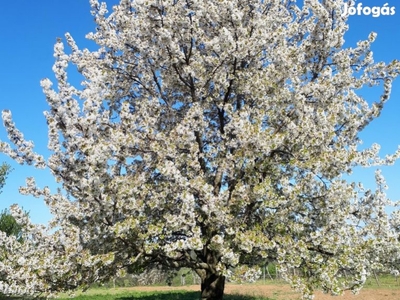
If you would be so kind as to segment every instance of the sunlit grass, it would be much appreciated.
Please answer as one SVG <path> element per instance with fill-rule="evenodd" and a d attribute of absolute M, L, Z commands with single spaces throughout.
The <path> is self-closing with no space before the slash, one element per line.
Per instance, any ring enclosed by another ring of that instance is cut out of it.
<path fill-rule="evenodd" d="M 141 300 L 197 300 L 201 297 L 199 292 L 185 291 L 151 292 L 133 292 L 135 291 L 128 292 L 124 291 L 120 293 L 108 293 L 107 294 L 105 290 L 104 293 L 92 294 L 81 294 L 73 299 L 78 300 Z M 224 300 L 275 300 L 272 298 L 268 298 L 256 296 L 240 295 L 235 294 L 231 295 L 224 295 Z M 71 299 L 69 298 L 58 298 L 64 300 Z"/>
<path fill-rule="evenodd" d="M 200 292 L 184 290 L 184 287 L 176 286 L 174 290 L 162 291 L 135 291 L 133 287 L 127 288 L 122 287 L 118 288 L 100 287 L 92 288 L 85 292 L 77 292 L 73 299 L 78 300 L 98 300 L 102 299 L 107 300 L 196 300 L 200 299 Z M 234 290 L 231 293 L 224 296 L 224 300 L 272 300 L 285 299 L 285 297 L 291 298 L 297 293 L 288 291 L 282 291 L 278 290 L 269 297 L 258 296 L 256 292 L 253 294 L 242 295 L 239 290 Z M 377 279 L 373 276 L 368 278 L 364 288 L 371 290 L 387 289 L 400 290 L 400 277 L 397 281 L 394 276 L 388 275 L 379 275 Z M 287 283 L 281 280 L 260 280 L 254 283 L 244 285 L 254 286 L 254 291 L 257 291 L 257 286 L 269 285 L 278 286 L 276 287 L 288 285 Z M 58 299 L 63 300 L 72 299 L 68 294 L 63 294 L 58 297 Z M 2 298 L 0 294 L 0 300 L 5 299 L 12 299 L 19 300 L 23 298 Z"/>
<path fill-rule="evenodd" d="M 388 289 L 400 289 L 400 278 L 396 278 L 395 276 L 391 275 L 380 275 L 375 278 L 374 276 L 370 276 L 367 280 L 364 286 L 364 288 L 373 289 L 377 289 L 381 288 Z"/>

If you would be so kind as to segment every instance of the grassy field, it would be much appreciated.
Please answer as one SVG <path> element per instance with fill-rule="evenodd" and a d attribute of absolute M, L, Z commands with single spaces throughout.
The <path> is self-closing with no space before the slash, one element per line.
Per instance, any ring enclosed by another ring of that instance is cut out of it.
<path fill-rule="evenodd" d="M 198 300 L 200 295 L 199 286 L 180 286 L 176 284 L 174 287 L 160 286 L 114 288 L 106 287 L 98 287 L 90 289 L 84 293 L 78 292 L 74 299 L 77 300 Z M 285 282 L 277 280 L 261 280 L 255 283 L 239 285 L 227 284 L 224 300 L 286 300 L 299 299 L 299 295 L 291 289 Z M 347 300 L 351 299 L 358 300 L 374 300 L 379 299 L 392 300 L 396 300 L 400 299 L 400 280 L 396 280 L 395 276 L 381 276 L 377 278 L 373 277 L 368 279 L 360 295 L 357 297 L 348 293 L 343 297 L 331 297 L 328 295 L 322 295 L 322 292 L 317 293 L 316 300 Z M 72 299 L 67 295 L 62 295 L 58 299 L 63 300 Z M 0 300 L 5 299 L 0 296 Z"/>
<path fill-rule="evenodd" d="M 386 288 L 400 289 L 400 279 L 390 275 L 381 275 L 376 278 L 374 277 L 369 277 L 366 282 L 364 286 L 364 288 L 368 288 L 375 289 L 383 288 L 388 289 Z"/>
<path fill-rule="evenodd" d="M 125 288 L 97 288 L 91 289 L 83 294 L 80 293 L 73 299 L 78 300 L 99 300 L 103 299 L 108 300 L 198 300 L 200 295 L 199 291 L 187 290 L 191 286 L 182 287 L 176 286 L 170 288 L 174 290 L 161 291 L 148 290 L 152 288 L 156 289 L 161 287 L 147 287 Z M 224 300 L 276 300 L 299 299 L 299 295 L 289 288 L 287 284 L 282 281 L 275 281 L 268 280 L 265 282 L 261 280 L 253 284 L 235 285 L 228 284 L 226 290 L 230 292 L 225 295 Z M 377 280 L 373 277 L 368 280 L 360 296 L 356 297 L 348 292 L 346 297 L 331 297 L 328 295 L 323 295 L 319 294 L 315 299 L 327 299 L 338 300 L 357 299 L 361 300 L 368 299 L 382 299 L 382 297 L 388 300 L 400 299 L 400 285 L 393 276 L 380 276 Z M 60 299 L 64 300 L 71 299 L 66 296 Z M 263 294 L 258 293 L 264 290 Z"/>
<path fill-rule="evenodd" d="M 127 291 L 119 293 L 106 293 L 92 294 L 80 295 L 73 299 L 78 300 L 141 300 L 199 300 L 200 292 L 184 291 L 162 292 L 158 291 L 150 292 L 125 292 Z M 244 295 L 226 295 L 223 300 L 273 300 L 275 299 L 254 296 Z M 63 300 L 72 299 L 70 298 L 58 298 Z"/>

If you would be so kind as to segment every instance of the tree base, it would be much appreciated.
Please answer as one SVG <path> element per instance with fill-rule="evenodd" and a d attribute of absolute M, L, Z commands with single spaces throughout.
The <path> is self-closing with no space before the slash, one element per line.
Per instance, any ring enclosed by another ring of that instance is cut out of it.
<path fill-rule="evenodd" d="M 202 279 L 201 286 L 201 300 L 221 300 L 223 299 L 225 283 L 225 276 L 213 274 L 207 274 L 204 279 L 203 277 Z"/>

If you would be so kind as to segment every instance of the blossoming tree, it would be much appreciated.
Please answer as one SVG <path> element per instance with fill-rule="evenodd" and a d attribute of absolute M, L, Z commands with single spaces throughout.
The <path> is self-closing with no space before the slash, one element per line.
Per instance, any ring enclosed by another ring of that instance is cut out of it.
<path fill-rule="evenodd" d="M 201 277 L 201 299 L 222 300 L 226 278 L 238 276 L 251 280 L 259 275 L 257 265 L 268 260 L 276 261 L 281 273 L 308 298 L 316 286 L 335 294 L 347 289 L 357 290 L 362 286 L 371 267 L 380 263 L 370 253 L 384 253 L 385 245 L 397 241 L 384 207 L 390 203 L 384 195 L 385 181 L 378 171 L 376 191 L 367 190 L 360 184 L 345 181 L 342 175 L 350 173 L 353 167 L 390 164 L 399 156 L 399 152 L 381 159 L 378 144 L 360 151 L 358 134 L 379 114 L 390 93 L 392 80 L 399 74 L 400 62 L 374 63 L 370 46 L 376 37 L 374 33 L 353 48 L 344 48 L 344 35 L 348 27 L 342 13 L 342 2 L 334 0 L 307 0 L 301 8 L 292 1 L 228 0 L 156 0 L 136 1 L 122 0 L 109 14 L 105 4 L 90 0 L 97 28 L 86 36 L 98 44 L 97 51 L 81 50 L 68 33 L 65 37 L 70 50 L 65 51 L 61 39 L 56 42 L 54 71 L 57 81 L 56 89 L 47 78 L 41 83 L 50 108 L 45 112 L 51 156 L 47 159 L 34 152 L 32 142 L 26 141 L 14 124 L 9 111 L 3 111 L 3 118 L 11 143 L 1 142 L 0 149 L 19 162 L 49 168 L 57 181 L 62 184 L 63 192 L 53 193 L 47 188 L 39 189 L 31 177 L 20 192 L 44 198 L 54 216 L 49 228 L 33 225 L 17 206 L 12 207 L 13 215 L 24 226 L 24 244 L 0 234 L 6 253 L 0 267 L 4 279 L 0 284 L 1 292 L 11 294 L 47 294 L 106 280 L 128 268 L 158 264 L 173 268 L 190 267 Z M 371 105 L 356 92 L 368 85 L 383 87 L 381 96 Z M 68 84 L 67 69 L 72 64 L 84 77 L 81 88 Z M 339 279 L 344 270 L 349 276 Z"/>

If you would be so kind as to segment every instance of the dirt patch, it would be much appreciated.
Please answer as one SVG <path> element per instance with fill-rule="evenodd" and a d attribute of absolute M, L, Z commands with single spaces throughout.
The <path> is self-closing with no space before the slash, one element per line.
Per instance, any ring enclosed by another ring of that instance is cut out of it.
<path fill-rule="evenodd" d="M 279 300 L 293 300 L 300 299 L 299 293 L 294 292 L 288 285 L 243 285 L 227 284 L 225 288 L 225 294 L 239 294 L 268 297 Z M 378 289 L 363 289 L 358 295 L 354 295 L 350 292 L 346 292 L 343 296 L 337 297 L 324 294 L 321 292 L 316 292 L 314 300 L 400 300 L 400 289 L 386 289 L 380 288 Z M 172 287 L 165 286 L 155 287 L 151 287 L 148 286 L 129 288 L 130 290 L 145 291 L 171 291 L 178 290 L 199 291 L 199 285 L 190 285 L 192 286 Z"/>
<path fill-rule="evenodd" d="M 232 293 L 245 294 L 257 296 L 261 296 L 270 297 L 274 299 L 281 300 L 292 300 L 299 299 L 300 295 L 292 290 L 289 286 L 283 285 L 244 285 L 240 286 L 236 285 L 227 285 L 226 293 Z M 339 297 L 335 296 L 328 295 L 321 292 L 316 292 L 314 300 L 385 300 L 400 300 L 400 289 L 375 289 L 377 290 L 369 289 L 363 289 L 357 296 L 348 291 L 344 295 Z"/>

